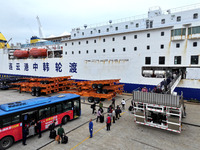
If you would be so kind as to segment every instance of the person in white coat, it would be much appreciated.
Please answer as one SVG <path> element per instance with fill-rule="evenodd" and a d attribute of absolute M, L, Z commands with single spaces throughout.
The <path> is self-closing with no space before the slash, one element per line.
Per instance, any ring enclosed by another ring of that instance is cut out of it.
<path fill-rule="evenodd" d="M 126 103 L 124 99 L 121 101 L 122 107 L 123 111 L 125 109 L 125 105 Z"/>

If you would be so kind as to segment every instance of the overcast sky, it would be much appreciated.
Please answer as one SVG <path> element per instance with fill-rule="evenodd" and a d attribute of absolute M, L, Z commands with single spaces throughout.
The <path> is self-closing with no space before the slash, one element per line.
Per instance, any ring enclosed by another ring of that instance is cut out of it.
<path fill-rule="evenodd" d="M 43 32 L 47 38 L 49 35 L 59 35 L 66 31 L 67 32 L 71 32 L 71 29 L 82 26 L 85 24 L 89 25 L 98 23 L 107 22 L 110 20 L 114 20 L 138 15 L 147 14 L 149 7 L 160 6 L 162 10 L 190 5 L 200 3 L 200 0 L 136 0 L 74 0 L 1 0 L 0 17 L 0 31 L 6 38 L 8 41 L 12 37 L 12 43 L 20 42 L 24 44 L 28 38 L 29 40 L 31 36 L 35 35 L 39 36 L 38 26 L 36 16 L 39 16 L 43 28 Z"/>

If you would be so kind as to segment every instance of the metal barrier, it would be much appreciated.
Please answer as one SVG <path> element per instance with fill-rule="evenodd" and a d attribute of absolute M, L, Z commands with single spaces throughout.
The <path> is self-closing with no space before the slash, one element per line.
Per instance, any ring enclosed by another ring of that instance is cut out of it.
<path fill-rule="evenodd" d="M 147 92 L 133 91 L 133 99 L 134 101 L 146 103 L 153 104 L 168 106 L 175 107 L 180 107 L 179 100 L 180 100 L 180 96 L 176 96 L 168 94 L 163 94 L 153 93 Z"/>

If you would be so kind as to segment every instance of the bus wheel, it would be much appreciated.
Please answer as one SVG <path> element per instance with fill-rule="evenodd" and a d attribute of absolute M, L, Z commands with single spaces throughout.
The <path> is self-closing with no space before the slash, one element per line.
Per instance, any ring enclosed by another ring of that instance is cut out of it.
<path fill-rule="evenodd" d="M 62 124 L 66 124 L 68 121 L 68 120 L 67 116 L 64 116 L 62 120 Z"/>
<path fill-rule="evenodd" d="M 13 138 L 11 137 L 4 137 L 0 142 L 1 147 L 4 149 L 6 149 L 10 147 L 13 143 Z"/>

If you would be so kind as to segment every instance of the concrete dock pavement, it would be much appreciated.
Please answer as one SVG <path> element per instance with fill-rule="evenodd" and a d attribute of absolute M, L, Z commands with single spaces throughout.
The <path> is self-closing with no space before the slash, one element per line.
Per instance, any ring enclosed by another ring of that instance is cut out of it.
<path fill-rule="evenodd" d="M 126 95 L 121 95 L 116 97 L 116 105 L 120 105 L 123 98 L 126 100 L 126 108 L 119 120 L 116 120 L 115 124 L 112 123 L 110 131 L 106 131 L 106 123 L 96 123 L 96 115 L 92 115 L 92 110 L 90 107 L 91 103 L 88 103 L 86 99 L 81 106 L 82 115 L 77 119 L 70 121 L 65 125 L 63 127 L 70 141 L 66 144 L 59 144 L 55 141 L 49 138 L 49 131 L 42 132 L 42 136 L 40 139 L 36 136 L 28 138 L 27 141 L 27 145 L 23 146 L 21 141 L 14 143 L 12 147 L 8 150 L 14 150 L 18 149 L 23 150 L 38 150 L 36 149 L 45 150 L 103 150 L 101 149 L 110 150 L 141 150 L 145 149 L 152 150 L 189 150 L 195 150 L 199 149 L 200 145 L 199 141 L 200 129 L 199 127 L 183 124 L 182 130 L 184 130 L 179 134 L 175 133 L 164 130 L 136 124 L 134 122 L 133 114 L 128 112 L 128 108 L 131 103 L 132 96 Z M 1 99 L 0 104 L 33 98 L 29 93 L 20 94 L 15 91 L 9 90 L 7 91 L 0 91 Z M 183 122 L 188 122 L 200 125 L 200 110 L 199 112 L 200 105 L 186 104 L 186 109 L 187 115 Z M 94 134 L 93 138 L 89 138 L 89 126 L 88 128 L 90 118 L 95 119 L 93 120 L 94 126 Z M 104 107 L 104 112 L 107 112 L 107 107 L 113 102 L 106 100 L 102 102 Z M 106 114 L 104 114 L 105 118 L 106 120 Z M 98 110 L 98 105 L 96 107 Z"/>

